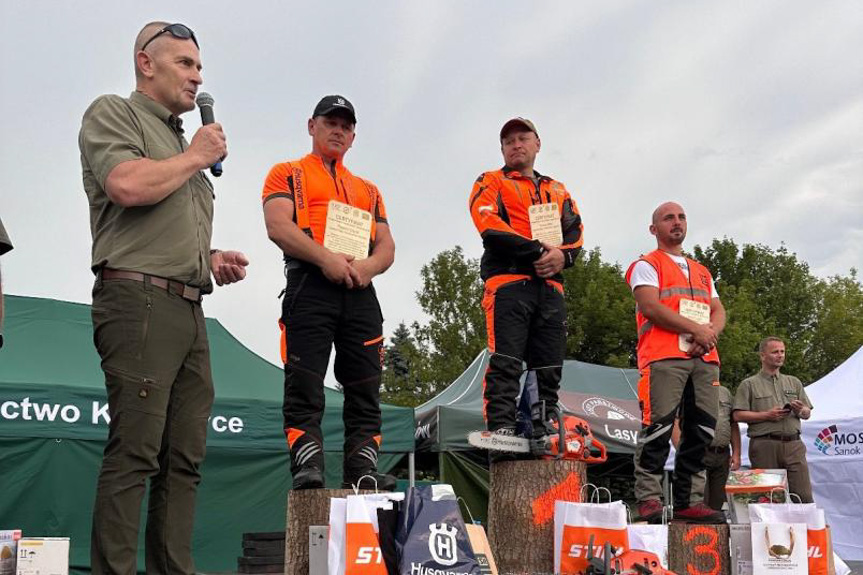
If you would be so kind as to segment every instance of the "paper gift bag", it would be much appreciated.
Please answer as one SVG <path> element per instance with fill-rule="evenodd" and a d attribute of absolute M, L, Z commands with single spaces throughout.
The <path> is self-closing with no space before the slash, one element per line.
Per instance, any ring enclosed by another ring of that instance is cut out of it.
<path fill-rule="evenodd" d="M 832 555 L 832 548 L 829 543 L 824 511 L 817 508 L 814 503 L 800 504 L 788 503 L 790 504 L 750 504 L 749 509 L 750 517 L 753 522 L 774 523 L 784 522 L 789 523 L 805 523 L 807 527 L 807 550 L 809 575 L 828 575 L 830 562 Z"/>
<path fill-rule="evenodd" d="M 346 516 L 346 498 L 330 498 L 330 505 L 329 528 L 328 536 L 327 555 L 327 567 L 328 575 L 344 575 L 345 569 L 345 538 Z"/>
<path fill-rule="evenodd" d="M 661 525 L 633 524 L 627 526 L 628 544 L 628 549 L 635 549 L 648 551 L 658 556 L 663 569 L 668 569 L 668 525 Z"/>
<path fill-rule="evenodd" d="M 599 558 L 603 557 L 605 543 L 609 542 L 618 554 L 628 549 L 626 506 L 620 501 L 605 503 L 582 503 L 563 501 L 555 501 L 554 529 L 555 543 L 554 549 L 555 573 L 576 573 L 585 571 L 587 567 L 587 558 L 592 536 L 593 555 Z"/>
<path fill-rule="evenodd" d="M 806 543 L 807 533 L 806 523 L 751 523 L 751 535 L 753 559 L 753 575 L 808 575 L 807 547 Z"/>
<path fill-rule="evenodd" d="M 405 575 L 414 575 L 418 573 L 452 572 L 467 575 L 478 575 L 481 571 L 472 550 L 463 518 L 451 486 L 446 484 L 437 484 L 410 488 L 400 514 L 396 538 L 397 546 L 400 552 L 400 574 Z"/>
<path fill-rule="evenodd" d="M 476 524 L 467 524 L 466 527 L 470 542 L 475 556 L 480 567 L 480 572 L 484 575 L 498 575 L 498 571 L 490 547 L 484 528 L 480 525 Z"/>

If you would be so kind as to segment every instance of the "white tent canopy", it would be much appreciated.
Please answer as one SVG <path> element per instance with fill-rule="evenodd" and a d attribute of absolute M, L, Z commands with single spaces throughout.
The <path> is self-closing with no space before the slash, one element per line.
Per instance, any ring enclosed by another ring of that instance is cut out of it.
<path fill-rule="evenodd" d="M 863 560 L 863 346 L 858 351 L 833 371 L 805 389 L 814 407 L 810 420 L 802 422 L 802 438 L 807 448 L 807 456 L 815 501 L 819 506 L 824 508 L 831 527 L 834 549 L 843 558 L 849 560 Z"/>

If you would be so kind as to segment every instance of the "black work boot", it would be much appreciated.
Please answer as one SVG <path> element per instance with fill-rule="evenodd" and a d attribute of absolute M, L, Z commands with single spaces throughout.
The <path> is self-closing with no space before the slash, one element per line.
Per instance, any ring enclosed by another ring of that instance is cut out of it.
<path fill-rule="evenodd" d="M 291 447 L 291 471 L 293 478 L 292 489 L 320 489 L 324 487 L 324 477 L 323 473 L 324 465 L 323 450 L 321 445 L 316 440 L 302 438 Z"/>
<path fill-rule="evenodd" d="M 531 415 L 533 430 L 531 445 L 532 452 L 536 455 L 548 455 L 552 454 L 551 439 L 559 435 L 558 427 L 560 415 L 557 405 L 549 406 L 544 400 L 531 405 Z"/>
<path fill-rule="evenodd" d="M 303 467 L 293 475 L 293 480 L 292 487 L 294 490 L 313 489 L 322 489 L 324 486 L 324 477 L 322 471 L 313 465 L 308 465 Z"/>

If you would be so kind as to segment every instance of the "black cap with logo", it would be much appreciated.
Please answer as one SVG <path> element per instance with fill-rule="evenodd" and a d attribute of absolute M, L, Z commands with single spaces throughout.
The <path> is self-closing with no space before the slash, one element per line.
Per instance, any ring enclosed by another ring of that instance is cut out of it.
<path fill-rule="evenodd" d="M 354 107 L 347 99 L 342 96 L 336 95 L 329 95 L 322 98 L 316 106 L 312 117 L 333 115 L 334 114 L 339 114 L 343 115 L 349 119 L 355 124 L 357 123 Z"/>

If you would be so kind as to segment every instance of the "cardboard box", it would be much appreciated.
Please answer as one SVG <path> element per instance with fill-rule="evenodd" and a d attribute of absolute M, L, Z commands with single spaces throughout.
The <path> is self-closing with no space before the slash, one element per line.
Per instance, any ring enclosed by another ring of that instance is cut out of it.
<path fill-rule="evenodd" d="M 778 503 L 788 502 L 787 479 L 787 471 L 783 469 L 751 469 L 745 470 L 731 471 L 725 487 L 732 523 L 750 523 L 748 508 L 749 503 L 765 503 L 769 502 Z"/>
<path fill-rule="evenodd" d="M 15 575 L 15 570 L 17 554 L 17 544 L 21 537 L 21 530 L 0 530 L 0 575 Z"/>
<path fill-rule="evenodd" d="M 27 538 L 19 539 L 16 571 L 16 575 L 68 575 L 69 569 L 69 558 L 70 542 L 69 538 L 49 537 L 35 538 Z"/>

